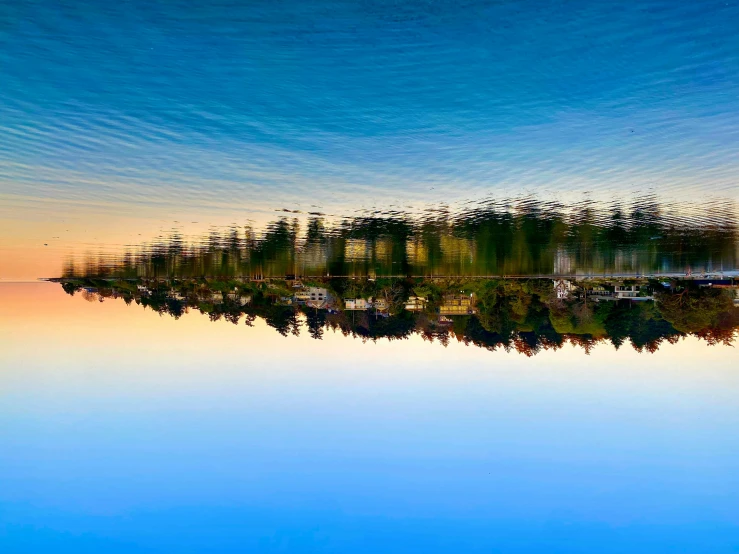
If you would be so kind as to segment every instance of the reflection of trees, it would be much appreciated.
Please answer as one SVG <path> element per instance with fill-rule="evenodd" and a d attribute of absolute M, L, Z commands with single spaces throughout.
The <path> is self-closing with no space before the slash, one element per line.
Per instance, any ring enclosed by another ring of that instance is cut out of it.
<path fill-rule="evenodd" d="M 628 206 L 601 207 L 586 202 L 574 209 L 529 201 L 476 207 L 455 215 L 443 210 L 416 218 L 400 213 L 382 216 L 347 218 L 331 226 L 320 216 L 310 216 L 302 227 L 298 220 L 281 217 L 258 232 L 248 226 L 213 231 L 189 245 L 179 234 L 116 256 L 90 258 L 83 263 L 65 262 L 64 276 L 146 278 L 217 278 L 283 276 L 290 273 L 305 276 L 426 275 L 469 276 L 494 275 L 548 275 L 554 272 L 643 273 L 668 270 L 682 272 L 687 267 L 736 267 L 737 221 L 732 206 L 713 205 L 703 218 L 696 216 L 697 226 L 688 218 L 669 215 L 652 199 L 646 198 Z"/>
<path fill-rule="evenodd" d="M 733 304 L 731 296 L 726 290 L 720 289 L 687 287 L 678 292 L 663 292 L 658 294 L 659 310 L 663 317 L 673 325 L 675 329 L 685 333 L 698 333 L 710 328 L 716 328 L 724 315 L 733 311 Z"/>

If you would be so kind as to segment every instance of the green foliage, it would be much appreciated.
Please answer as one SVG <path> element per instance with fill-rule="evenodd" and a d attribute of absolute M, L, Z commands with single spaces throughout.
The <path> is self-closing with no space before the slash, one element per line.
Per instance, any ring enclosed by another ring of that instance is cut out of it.
<path fill-rule="evenodd" d="M 618 348 L 629 340 L 636 350 L 655 351 L 663 341 L 672 341 L 691 333 L 712 343 L 732 344 L 739 321 L 739 311 L 733 307 L 732 291 L 693 287 L 690 282 L 681 282 L 670 291 L 662 289 L 657 292 L 658 302 L 605 301 L 595 302 L 584 294 L 576 294 L 565 301 L 553 299 L 551 279 L 516 280 L 490 279 L 379 279 L 375 281 L 349 278 L 314 279 L 311 284 L 326 288 L 340 299 L 339 291 L 359 297 L 385 299 L 390 306 L 389 317 L 371 311 L 364 313 L 331 313 L 321 310 L 278 305 L 276 299 L 293 293 L 284 280 L 246 283 L 229 279 L 135 280 L 94 279 L 60 279 L 63 290 L 71 294 L 85 286 L 95 292 L 85 292 L 87 299 L 116 296 L 178 319 L 190 304 L 214 321 L 222 319 L 236 324 L 243 318 L 248 326 L 258 317 L 284 336 L 300 334 L 302 312 L 311 338 L 321 339 L 327 326 L 365 339 L 404 338 L 418 332 L 427 340 L 438 340 L 446 345 L 450 337 L 486 348 L 514 348 L 530 356 L 544 348 L 559 348 L 566 340 L 580 345 L 587 350 L 598 341 L 609 340 Z M 437 318 L 436 307 L 445 294 L 470 294 L 478 315 L 450 316 L 451 323 Z M 423 314 L 404 311 L 404 302 L 410 293 L 429 298 L 428 308 Z M 244 305 L 227 295 L 235 289 L 240 294 L 250 294 L 251 301 Z M 137 286 L 143 283 L 149 291 L 140 292 Z"/>
<path fill-rule="evenodd" d="M 672 324 L 675 329 L 684 333 L 696 333 L 718 324 L 722 314 L 733 310 L 733 302 L 730 292 L 723 289 L 685 287 L 681 292 L 661 292 L 657 293 L 658 309 L 663 318 Z"/>
<path fill-rule="evenodd" d="M 76 291 L 81 290 L 82 286 L 80 284 L 73 282 L 62 282 L 62 289 L 68 294 L 73 297 Z"/>

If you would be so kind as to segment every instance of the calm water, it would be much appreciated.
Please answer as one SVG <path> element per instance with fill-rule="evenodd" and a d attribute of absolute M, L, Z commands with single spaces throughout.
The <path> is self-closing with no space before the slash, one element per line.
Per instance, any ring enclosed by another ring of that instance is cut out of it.
<path fill-rule="evenodd" d="M 31 1 L 0 0 L 0 282 L 0 552 L 564 552 L 736 552 L 739 547 L 738 419 L 739 255 L 739 5 L 736 1 L 532 4 L 517 2 L 314 2 L 242 3 Z"/>

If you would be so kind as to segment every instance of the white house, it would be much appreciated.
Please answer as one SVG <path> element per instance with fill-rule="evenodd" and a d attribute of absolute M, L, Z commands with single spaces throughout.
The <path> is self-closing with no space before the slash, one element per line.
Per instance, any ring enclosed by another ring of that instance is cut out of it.
<path fill-rule="evenodd" d="M 328 292 L 326 288 L 310 287 L 308 291 L 311 301 L 320 301 L 327 300 L 328 296 Z"/>
<path fill-rule="evenodd" d="M 570 280 L 559 279 L 557 280 L 553 280 L 553 285 L 556 295 L 558 299 L 568 299 L 574 289 L 574 287 Z"/>
<path fill-rule="evenodd" d="M 293 297 L 295 301 L 299 303 L 316 302 L 324 302 L 328 300 L 328 293 L 327 289 L 318 287 L 311 287 L 307 288 L 304 288 L 294 293 Z"/>
<path fill-rule="evenodd" d="M 639 287 L 636 285 L 616 285 L 614 294 L 616 298 L 620 299 L 631 298 L 636 298 L 639 294 Z"/>

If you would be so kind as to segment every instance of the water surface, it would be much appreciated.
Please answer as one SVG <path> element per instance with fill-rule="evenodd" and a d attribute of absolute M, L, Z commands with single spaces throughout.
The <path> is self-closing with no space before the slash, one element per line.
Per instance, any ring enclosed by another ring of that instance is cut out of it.
<path fill-rule="evenodd" d="M 660 203 L 737 201 L 739 44 L 735 28 L 739 7 L 733 2 L 703 2 L 687 5 L 670 2 L 546 5 L 468 2 L 446 6 L 432 3 L 294 2 L 245 6 L 228 1 L 199 7 L 176 1 L 91 4 L 83 1 L 2 3 L 0 22 L 0 278 L 54 277 L 70 252 L 149 240 L 179 224 L 192 234 L 250 219 L 265 226 L 278 208 L 353 216 L 357 210 L 417 209 L 531 195 L 572 206 L 586 199 L 627 204 L 654 195 Z"/>

